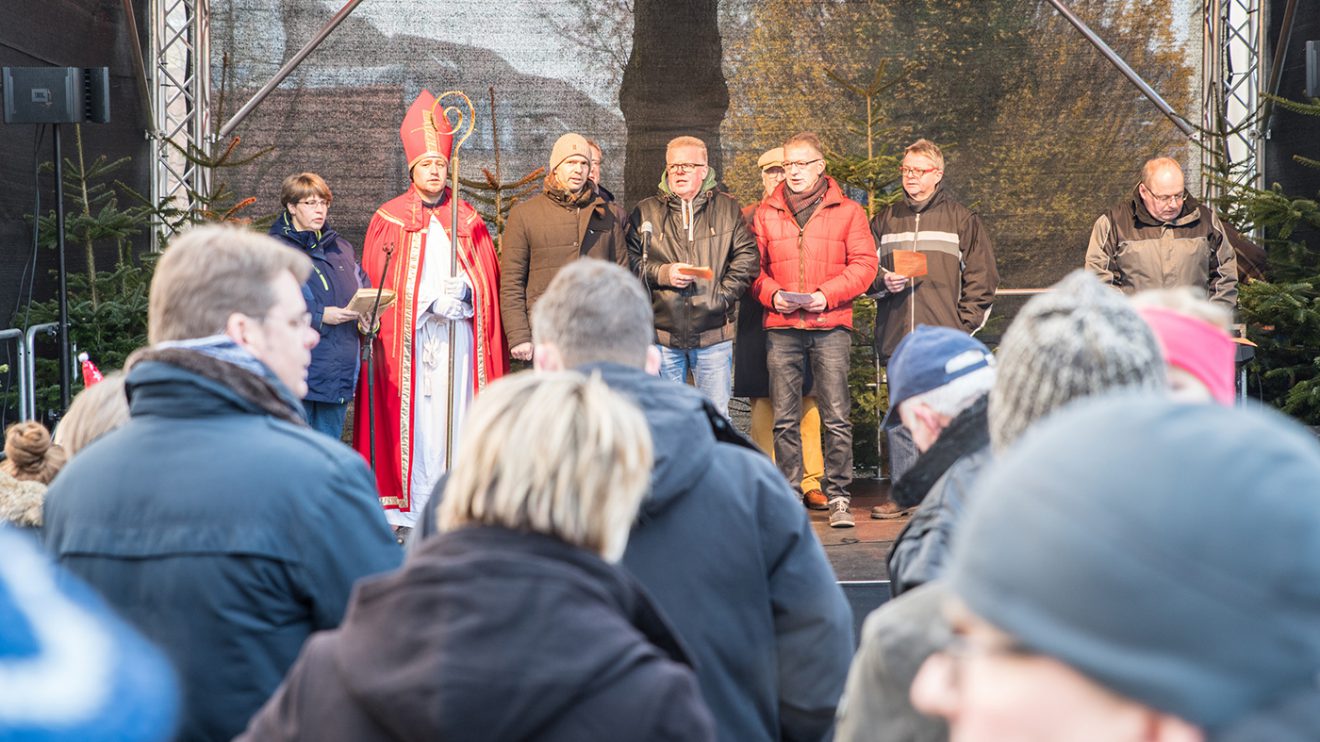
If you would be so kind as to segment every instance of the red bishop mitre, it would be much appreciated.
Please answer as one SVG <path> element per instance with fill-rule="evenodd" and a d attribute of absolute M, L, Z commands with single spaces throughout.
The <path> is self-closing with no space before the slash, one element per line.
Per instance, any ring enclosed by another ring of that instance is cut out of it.
<path fill-rule="evenodd" d="M 427 90 L 423 89 L 407 111 L 400 130 L 409 172 L 422 159 L 436 157 L 449 161 L 453 142 L 453 133 L 442 112 L 435 112 L 436 98 Z"/>

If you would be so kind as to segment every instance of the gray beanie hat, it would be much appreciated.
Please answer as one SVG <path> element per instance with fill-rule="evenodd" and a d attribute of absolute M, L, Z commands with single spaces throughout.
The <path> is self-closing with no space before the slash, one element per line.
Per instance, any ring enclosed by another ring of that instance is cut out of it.
<path fill-rule="evenodd" d="M 1020 640 L 1028 649 L 1060 660 L 1117 694 L 1196 724 L 1214 740 L 1315 740 L 1320 733 L 1320 445 L 1306 430 L 1275 412 L 1177 403 L 1160 397 L 1122 395 L 1079 404 L 1031 430 L 986 474 L 954 542 L 949 574 L 952 591 L 977 615 Z"/>
<path fill-rule="evenodd" d="M 1167 388 L 1167 371 L 1157 338 L 1125 297 L 1083 270 L 1076 270 L 1054 286 L 1050 292 L 1033 298 L 1023 307 L 1005 333 L 997 352 L 998 376 L 989 396 L 988 421 L 994 451 L 1002 453 L 1029 425 L 1072 400 L 1121 389 L 1158 391 Z"/>

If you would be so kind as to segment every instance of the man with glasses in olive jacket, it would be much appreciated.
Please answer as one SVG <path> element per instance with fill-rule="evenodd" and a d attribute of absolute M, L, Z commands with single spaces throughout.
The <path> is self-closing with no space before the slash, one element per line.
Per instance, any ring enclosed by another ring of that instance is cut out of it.
<path fill-rule="evenodd" d="M 1086 255 L 1086 268 L 1106 283 L 1130 295 L 1144 289 L 1191 286 L 1204 293 L 1207 298 L 1232 310 L 1236 308 L 1238 275 L 1235 252 L 1218 217 L 1186 192 L 1183 170 L 1175 159 L 1161 157 L 1147 161 L 1143 167 L 1141 180 L 1130 198 L 1099 217 L 1094 225 Z"/>
<path fill-rule="evenodd" d="M 683 384 L 691 370 L 696 386 L 727 416 L 732 384 L 732 345 L 736 331 L 734 319 L 737 302 L 760 270 L 756 240 L 743 222 L 738 201 L 715 189 L 715 176 L 708 166 L 707 147 L 702 140 L 685 135 L 667 143 L 666 168 L 656 195 L 643 200 L 632 212 L 628 233 L 629 259 L 633 272 L 641 277 L 650 294 L 655 318 L 656 339 L 661 349 L 660 376 Z"/>

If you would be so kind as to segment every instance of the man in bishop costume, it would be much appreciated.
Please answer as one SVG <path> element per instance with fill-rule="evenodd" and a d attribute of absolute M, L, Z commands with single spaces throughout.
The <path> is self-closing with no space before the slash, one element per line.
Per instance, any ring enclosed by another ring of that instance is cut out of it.
<path fill-rule="evenodd" d="M 371 368 L 363 370 L 357 391 L 353 441 L 356 449 L 370 461 L 373 448 L 378 493 L 388 521 L 399 531 L 411 529 L 446 467 L 446 454 L 457 461 L 456 443 L 465 408 L 476 393 L 507 371 L 509 357 L 499 313 L 499 260 L 486 225 L 470 204 L 459 199 L 457 269 L 452 272 L 451 208 L 448 170 L 454 135 L 430 92 L 423 90 L 407 111 L 400 131 L 411 185 L 406 192 L 381 206 L 374 214 L 365 236 L 362 265 L 373 285 L 397 291 L 397 302 L 381 313 Z M 449 378 L 450 343 L 455 350 L 454 379 Z M 449 425 L 450 393 L 454 418 Z M 368 421 L 374 420 L 374 441 Z M 366 385 L 372 383 L 370 404 Z"/>

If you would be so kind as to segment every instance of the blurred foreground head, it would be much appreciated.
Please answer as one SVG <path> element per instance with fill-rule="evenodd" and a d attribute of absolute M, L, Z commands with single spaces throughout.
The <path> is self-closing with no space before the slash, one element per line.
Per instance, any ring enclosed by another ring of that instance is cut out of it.
<path fill-rule="evenodd" d="M 595 553 L 612 562 L 622 557 L 637 509 L 648 487 L 653 458 L 651 437 L 643 415 L 628 399 L 609 390 L 600 378 L 568 371 L 509 375 L 492 384 L 476 398 L 465 419 L 460 445 L 463 456 L 446 486 L 439 512 L 439 529 L 446 531 L 471 526 L 492 526 L 544 534 Z"/>
<path fill-rule="evenodd" d="M 924 666 L 913 687 L 913 700 L 922 710 L 948 718 L 959 740 L 1184 740 L 1297 742 L 1316 739 L 1320 718 L 1320 447 L 1311 433 L 1274 412 L 1188 404 L 1146 395 L 1103 398 L 1072 408 L 1033 429 L 987 473 L 955 543 L 949 578 L 957 602 L 949 613 L 961 642 Z"/>
<path fill-rule="evenodd" d="M 1008 328 L 997 351 L 998 374 L 990 395 L 988 415 L 992 445 L 1001 454 L 1035 422 L 1073 401 L 1121 390 L 1158 392 L 1166 389 L 1166 372 L 1160 347 L 1151 329 L 1134 310 L 1128 299 L 1083 270 L 1077 270 L 1025 305 Z"/>
<path fill-rule="evenodd" d="M 610 362 L 640 369 L 659 364 L 658 351 L 653 347 L 654 320 L 650 301 L 639 280 L 623 268 L 601 260 L 579 260 L 571 262 L 558 272 L 531 311 L 536 368 L 546 370 L 576 367 L 591 363 Z"/>

